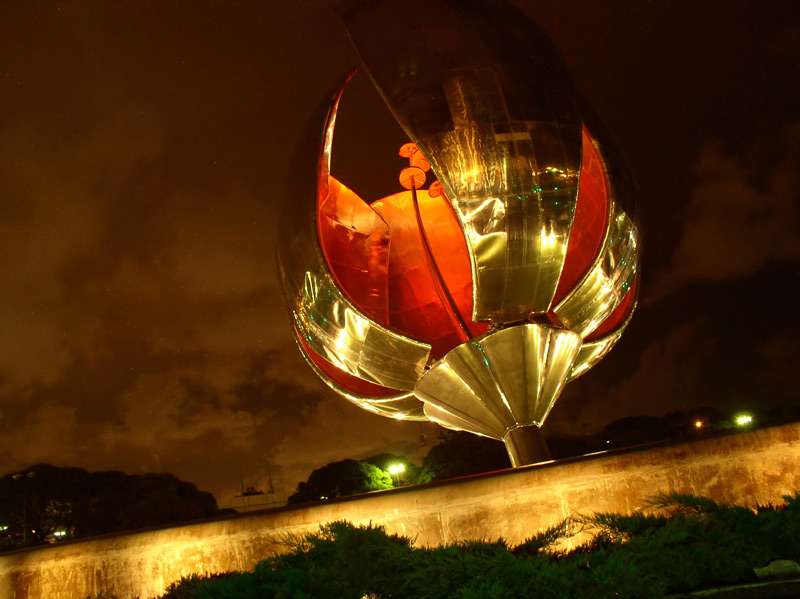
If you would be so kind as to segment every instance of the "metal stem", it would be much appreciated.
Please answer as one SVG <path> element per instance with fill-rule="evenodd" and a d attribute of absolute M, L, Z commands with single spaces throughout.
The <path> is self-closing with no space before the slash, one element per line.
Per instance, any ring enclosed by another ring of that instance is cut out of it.
<path fill-rule="evenodd" d="M 503 440 L 509 455 L 513 467 L 517 467 L 551 460 L 550 454 L 539 427 L 535 425 L 529 425 L 516 428 L 507 433 Z"/>

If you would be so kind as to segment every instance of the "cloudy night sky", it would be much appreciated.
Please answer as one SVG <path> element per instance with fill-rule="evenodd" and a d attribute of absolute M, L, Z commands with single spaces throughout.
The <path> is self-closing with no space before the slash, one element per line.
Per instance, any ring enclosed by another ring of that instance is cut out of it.
<path fill-rule="evenodd" d="M 0 2 L 0 475 L 43 462 L 92 470 L 167 471 L 216 494 L 222 508 L 244 483 L 265 489 L 270 474 L 278 492 L 288 494 L 314 469 L 331 461 L 391 451 L 419 460 L 438 437 L 436 425 L 398 422 L 360 411 L 318 381 L 296 350 L 278 288 L 274 252 L 276 206 L 297 199 L 288 170 L 290 155 L 314 108 L 357 60 L 344 30 L 320 0 L 255 0 L 248 2 Z M 544 429 L 553 432 L 591 432 L 620 417 L 696 408 L 768 407 L 799 402 L 800 208 L 800 104 L 798 78 L 800 20 L 795 2 L 515 1 L 545 30 L 564 54 L 575 80 L 607 122 L 637 178 L 645 241 L 640 307 L 620 343 L 602 363 L 567 388 Z M 396 178 L 404 163 L 395 153 L 405 138 L 364 75 L 359 73 L 346 90 L 334 141 L 333 174 L 370 201 L 400 190 Z"/>

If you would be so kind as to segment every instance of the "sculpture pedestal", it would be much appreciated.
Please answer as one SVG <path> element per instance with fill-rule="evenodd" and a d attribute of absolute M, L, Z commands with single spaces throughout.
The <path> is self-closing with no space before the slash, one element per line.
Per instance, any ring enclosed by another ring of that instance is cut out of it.
<path fill-rule="evenodd" d="M 539 427 L 534 425 L 515 428 L 507 434 L 503 439 L 513 467 L 517 467 L 551 460 L 550 454 Z"/>

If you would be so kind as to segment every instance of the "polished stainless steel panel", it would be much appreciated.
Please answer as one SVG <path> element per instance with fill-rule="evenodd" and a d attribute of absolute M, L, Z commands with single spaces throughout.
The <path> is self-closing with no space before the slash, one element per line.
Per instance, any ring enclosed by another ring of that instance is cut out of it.
<path fill-rule="evenodd" d="M 428 420 L 423 411 L 423 404 L 411 393 L 406 392 L 384 397 L 377 397 L 358 394 L 338 384 L 321 371 L 310 357 L 302 344 L 298 343 L 298 347 L 309 365 L 325 384 L 340 395 L 363 409 L 380 415 L 402 420 L 423 421 Z"/>
<path fill-rule="evenodd" d="M 377 414 L 394 418 L 399 420 L 420 421 L 427 421 L 428 419 L 425 415 L 423 409 L 423 405 L 413 394 L 408 393 L 394 397 L 382 399 L 378 399 L 366 397 L 360 397 L 353 394 L 344 393 L 343 395 L 348 399 L 363 408 Z"/>
<path fill-rule="evenodd" d="M 581 122 L 569 74 L 552 45 L 524 15 L 512 7 L 498 4 L 464 3 L 458 9 L 436 2 L 385 0 L 381 2 L 344 2 L 338 8 L 364 64 L 395 116 L 426 157 L 443 186 L 465 232 L 472 263 L 474 286 L 473 320 L 514 323 L 549 310 L 560 275 L 574 214 L 581 147 Z"/>
<path fill-rule="evenodd" d="M 592 268 L 584 279 L 554 310 L 564 326 L 584 337 L 598 327 L 611 313 L 627 294 L 635 278 L 638 267 L 639 255 L 639 232 L 637 226 L 616 204 L 612 214 L 603 248 Z"/>
<path fill-rule="evenodd" d="M 323 272 L 318 276 L 306 271 L 306 283 L 293 312 L 295 326 L 311 349 L 342 370 L 370 382 L 400 390 L 412 390 L 427 363 L 430 347 L 426 344 L 409 339 L 382 327 L 362 315 L 343 295 L 330 276 Z"/>
<path fill-rule="evenodd" d="M 454 413 L 449 412 L 431 403 L 423 403 L 425 416 L 430 420 L 446 428 L 458 431 L 466 431 L 475 434 L 499 440 L 502 438 L 498 432 L 500 427 L 489 425 L 471 418 L 466 418 Z"/>
<path fill-rule="evenodd" d="M 508 431 L 520 426 L 542 424 L 560 393 L 580 348 L 581 338 L 575 333 L 538 324 L 525 324 L 493 332 L 457 347 L 430 368 L 418 382 L 413 394 L 425 403 L 425 412 L 428 417 L 446 426 L 502 439 Z"/>
<path fill-rule="evenodd" d="M 575 360 L 568 378 L 568 382 L 580 376 L 586 372 L 604 357 L 616 343 L 623 331 L 619 331 L 601 339 L 588 343 L 583 344 Z"/>
<path fill-rule="evenodd" d="M 503 439 L 513 467 L 517 467 L 529 464 L 546 462 L 552 460 L 551 455 L 547 447 L 546 443 L 539 427 L 534 425 L 518 427 L 508 432 Z"/>
<path fill-rule="evenodd" d="M 632 317 L 635 307 L 633 306 L 627 318 L 617 330 L 599 339 L 586 342 L 583 343 L 573 365 L 567 380 L 569 382 L 585 373 L 601 360 L 613 347 L 621 337 Z"/>
<path fill-rule="evenodd" d="M 454 130 L 419 140 L 418 144 L 427 157 L 453 205 L 464 232 L 473 263 L 474 299 L 473 319 L 499 322 L 520 320 L 549 310 L 561 271 L 574 215 L 580 159 L 580 128 L 553 123 L 513 122 L 491 119 L 499 117 L 482 113 L 479 109 L 483 100 L 479 89 L 473 89 L 471 81 L 452 79 L 445 83 L 453 116 Z"/>

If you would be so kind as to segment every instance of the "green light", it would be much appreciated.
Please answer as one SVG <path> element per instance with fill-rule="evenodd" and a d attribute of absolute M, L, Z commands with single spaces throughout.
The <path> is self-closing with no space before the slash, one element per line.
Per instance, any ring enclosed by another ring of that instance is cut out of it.
<path fill-rule="evenodd" d="M 735 421 L 738 426 L 745 426 L 751 423 L 752 423 L 753 419 L 752 416 L 745 414 L 739 415 L 741 416 L 736 417 Z"/>

